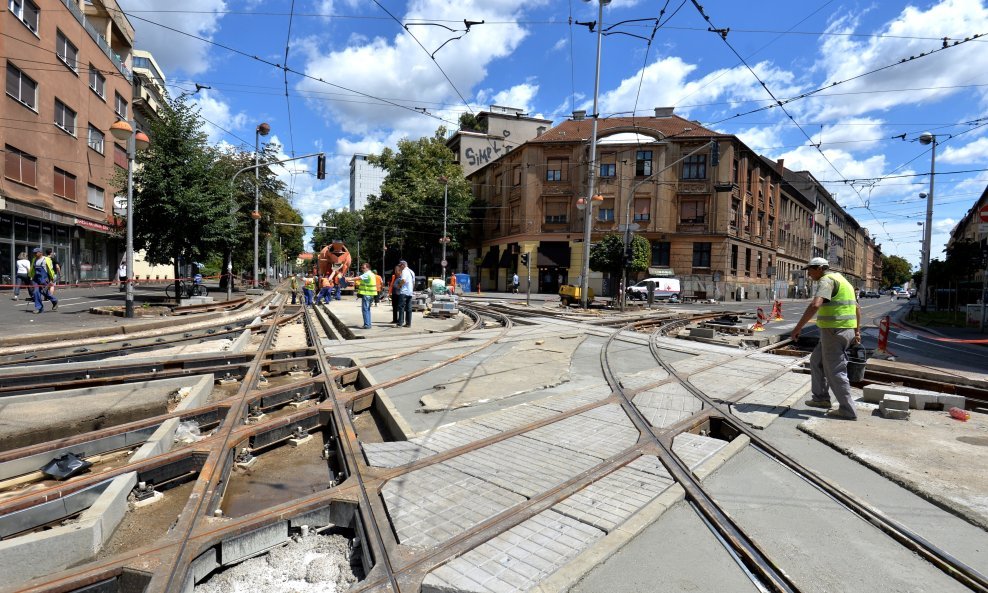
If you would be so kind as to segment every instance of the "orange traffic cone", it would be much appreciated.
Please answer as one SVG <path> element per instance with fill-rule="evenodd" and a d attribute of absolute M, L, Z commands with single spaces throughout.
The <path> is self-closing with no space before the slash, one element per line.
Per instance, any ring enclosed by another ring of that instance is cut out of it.
<path fill-rule="evenodd" d="M 752 331 L 764 331 L 764 325 L 766 318 L 763 309 L 759 307 L 757 310 L 757 318 L 756 323 L 751 327 Z"/>
<path fill-rule="evenodd" d="M 773 317 L 775 321 L 780 321 L 784 320 L 782 312 L 782 301 L 776 300 L 773 307 Z"/>

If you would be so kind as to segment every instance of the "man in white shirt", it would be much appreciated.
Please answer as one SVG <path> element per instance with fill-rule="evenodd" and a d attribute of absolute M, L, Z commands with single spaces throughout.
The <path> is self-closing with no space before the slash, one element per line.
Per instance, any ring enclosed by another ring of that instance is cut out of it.
<path fill-rule="evenodd" d="M 400 275 L 396 282 L 398 286 L 398 293 L 401 300 L 398 309 L 398 313 L 396 327 L 410 327 L 412 315 L 411 306 L 412 297 L 415 279 L 415 274 L 409 267 L 405 260 L 399 261 Z"/>

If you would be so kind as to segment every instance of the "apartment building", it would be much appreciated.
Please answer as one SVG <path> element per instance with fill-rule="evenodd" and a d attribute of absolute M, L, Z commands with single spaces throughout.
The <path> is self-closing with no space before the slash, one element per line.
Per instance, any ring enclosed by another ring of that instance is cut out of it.
<path fill-rule="evenodd" d="M 0 102 L 0 146 L 4 153 L 4 169 L 0 184 L 0 274 L 8 284 L 17 254 L 38 247 L 56 249 L 66 281 L 109 280 L 115 273 L 123 243 L 113 215 L 113 199 L 118 190 L 119 174 L 127 168 L 126 147 L 114 141 L 108 130 L 116 120 L 129 118 L 133 99 L 131 61 L 135 31 L 114 0 L 9 0 L 0 16 L 0 53 L 4 61 L 6 95 Z"/>
<path fill-rule="evenodd" d="M 632 232 L 650 240 L 652 262 L 647 274 L 676 276 L 682 280 L 684 293 L 699 298 L 764 298 L 772 294 L 782 176 L 734 136 L 719 134 L 674 114 L 672 108 L 657 108 L 653 117 L 615 117 L 598 121 L 598 200 L 593 201 L 592 242 L 631 226 Z M 527 270 L 518 264 L 521 251 L 533 254 L 533 291 L 555 293 L 561 283 L 576 283 L 582 270 L 584 214 L 576 202 L 587 193 L 588 156 L 592 122 L 576 111 L 572 117 L 467 176 L 486 213 L 480 229 L 481 241 L 475 258 L 482 287 L 504 289 L 513 272 L 526 279 Z M 615 294 L 619 279 L 605 272 L 590 272 L 590 286 L 599 294 Z M 718 145 L 719 163 L 712 163 L 711 141 Z"/>
<path fill-rule="evenodd" d="M 776 171 L 784 175 L 780 185 L 780 201 L 778 231 L 776 254 L 775 295 L 779 298 L 787 297 L 792 298 L 807 294 L 807 279 L 804 269 L 805 265 L 812 256 L 812 251 L 815 221 L 815 203 L 792 185 L 784 176 L 785 168 L 782 160 L 774 162 L 763 156 L 762 161 L 769 167 L 775 167 Z"/>
<path fill-rule="evenodd" d="M 980 243 L 983 253 L 988 253 L 988 232 L 981 232 L 981 228 L 987 224 L 981 222 L 981 210 L 988 206 L 988 186 L 986 188 L 972 206 L 957 223 L 952 230 L 947 244 L 948 248 L 958 242 L 972 241 Z M 971 286 L 975 288 L 983 286 L 986 272 L 984 267 L 980 265 L 973 273 L 969 281 Z"/>
<path fill-rule="evenodd" d="M 466 176 L 471 174 L 478 169 L 502 157 L 521 144 L 544 133 L 551 125 L 553 121 L 528 116 L 522 109 L 493 105 L 488 110 L 479 112 L 477 116 L 478 130 L 459 129 L 447 140 L 447 146 L 454 152 L 454 157 Z"/>
<path fill-rule="evenodd" d="M 370 195 L 380 195 L 380 188 L 386 176 L 386 171 L 368 161 L 368 155 L 357 153 L 351 158 L 350 165 L 349 206 L 351 212 L 361 211 L 365 206 Z"/>

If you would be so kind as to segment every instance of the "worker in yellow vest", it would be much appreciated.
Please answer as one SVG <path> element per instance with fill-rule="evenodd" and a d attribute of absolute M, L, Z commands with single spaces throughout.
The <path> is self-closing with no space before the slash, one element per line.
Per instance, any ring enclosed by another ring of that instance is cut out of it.
<path fill-rule="evenodd" d="M 371 329 L 371 311 L 370 309 L 377 291 L 378 282 L 377 277 L 370 269 L 370 264 L 365 262 L 361 266 L 361 272 L 360 281 L 357 290 L 361 303 L 363 322 L 362 329 Z"/>
<path fill-rule="evenodd" d="M 313 297 L 315 289 L 315 277 L 308 275 L 303 278 L 303 288 L 304 304 L 307 306 L 313 306 Z"/>
<path fill-rule="evenodd" d="M 816 290 L 802 317 L 792 331 L 792 339 L 797 340 L 803 327 L 816 315 L 820 338 L 810 357 L 811 385 L 812 397 L 804 403 L 808 406 L 827 409 L 832 407 L 829 391 L 833 391 L 839 407 L 827 412 L 828 417 L 856 421 L 857 416 L 851 395 L 847 371 L 847 349 L 852 343 L 861 344 L 860 311 L 853 286 L 839 273 L 829 271 L 829 262 L 820 256 L 811 259 L 805 269 L 809 277 L 817 283 Z"/>

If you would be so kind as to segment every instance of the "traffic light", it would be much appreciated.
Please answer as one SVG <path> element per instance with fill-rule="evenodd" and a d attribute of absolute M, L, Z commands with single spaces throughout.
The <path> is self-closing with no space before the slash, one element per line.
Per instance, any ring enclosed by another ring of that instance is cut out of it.
<path fill-rule="evenodd" d="M 716 141 L 712 141 L 710 154 L 711 160 L 711 165 L 716 167 L 719 163 L 719 145 Z"/>
<path fill-rule="evenodd" d="M 324 154 L 319 154 L 317 158 L 317 179 L 322 180 L 326 179 L 326 158 Z"/>
<path fill-rule="evenodd" d="M 530 254 L 526 252 L 520 254 L 520 258 L 521 262 L 524 266 L 528 267 L 529 263 Z"/>

